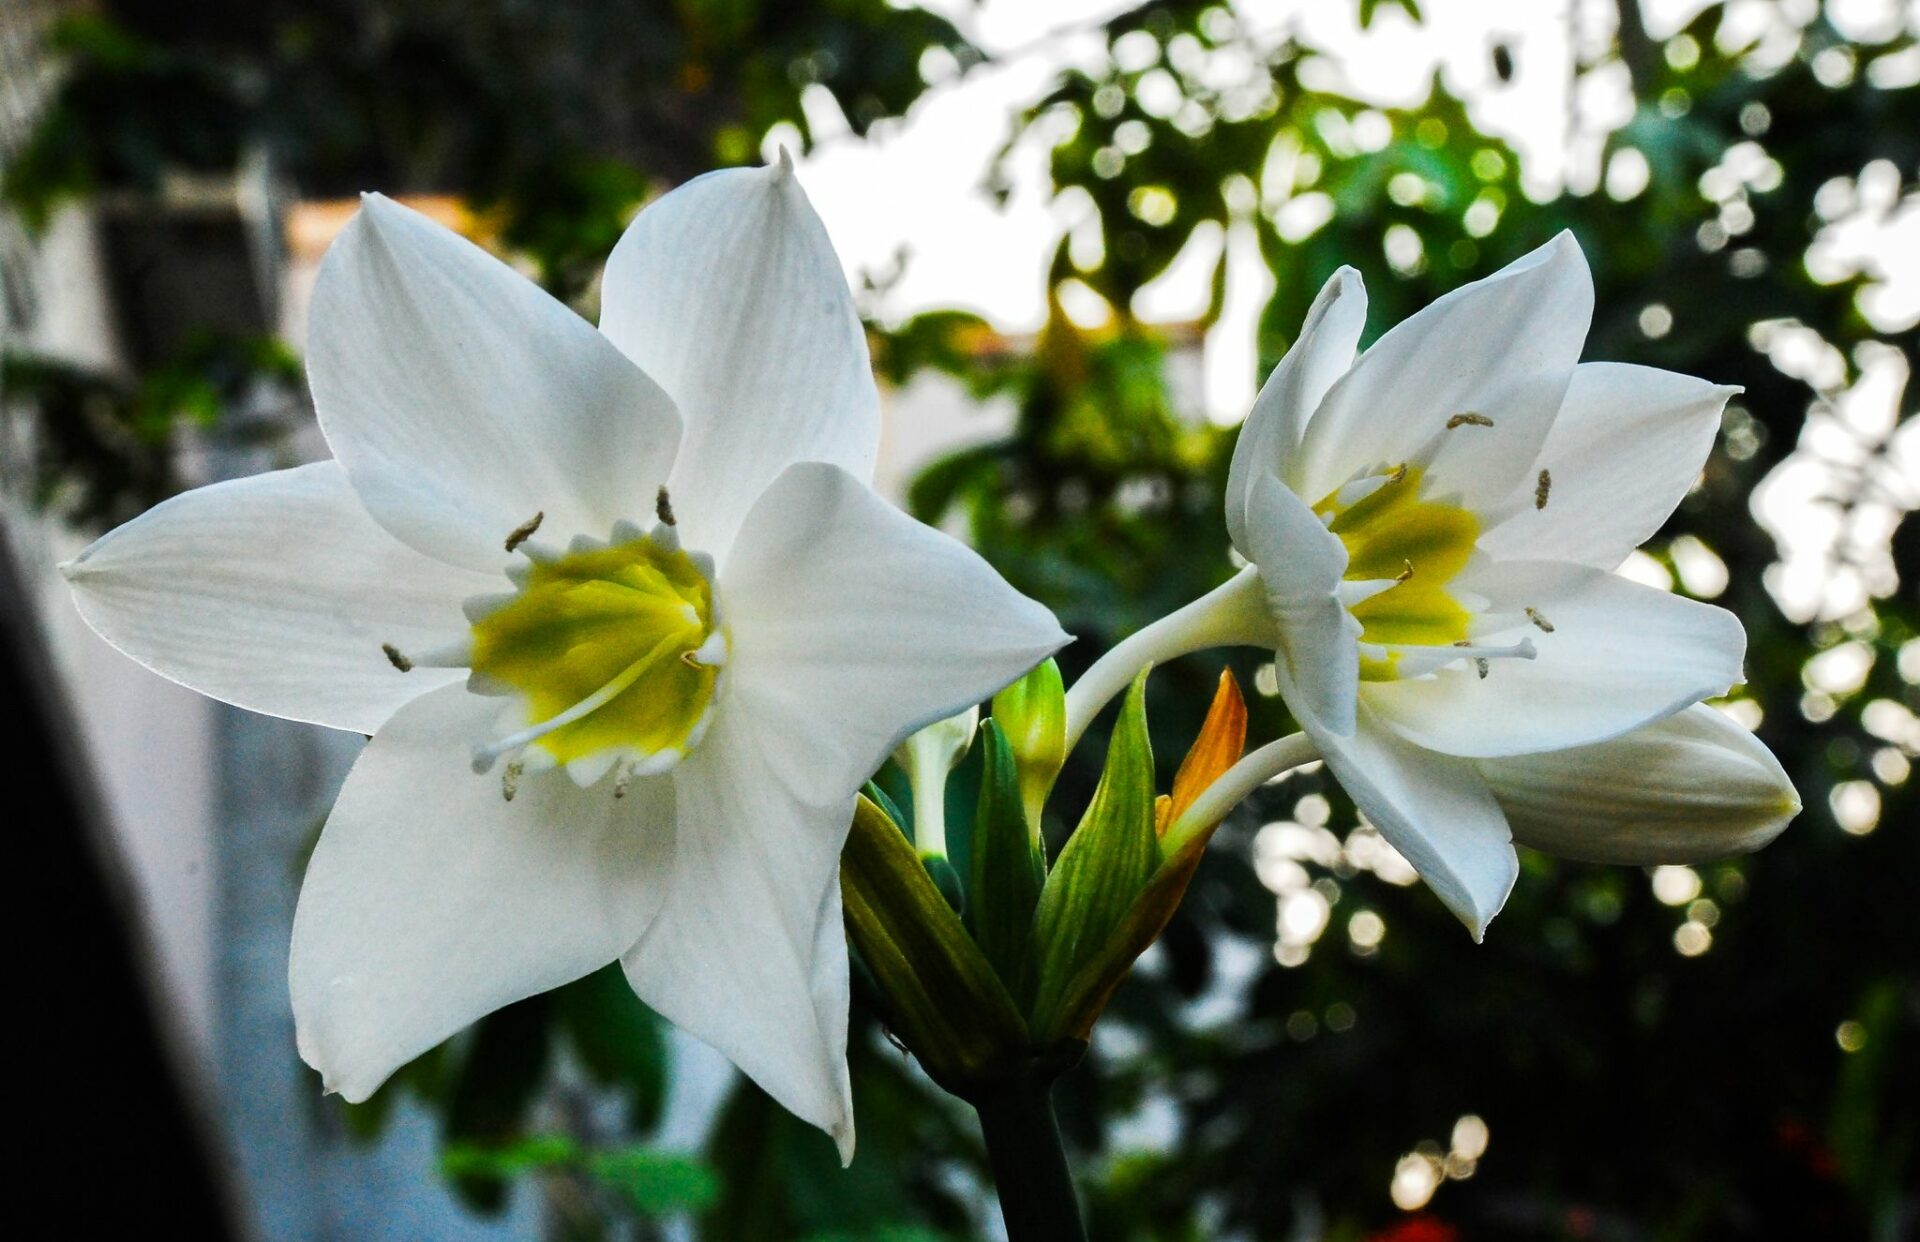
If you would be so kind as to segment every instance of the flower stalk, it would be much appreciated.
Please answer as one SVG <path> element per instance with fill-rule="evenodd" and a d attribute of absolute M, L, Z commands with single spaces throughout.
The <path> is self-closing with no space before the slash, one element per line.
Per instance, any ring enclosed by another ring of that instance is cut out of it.
<path fill-rule="evenodd" d="M 1066 693 L 1065 750 L 1071 753 L 1095 715 L 1129 686 L 1142 669 L 1183 655 L 1215 647 L 1243 645 L 1273 646 L 1273 626 L 1267 615 L 1264 593 L 1258 571 L 1249 567 L 1206 595 L 1137 631 L 1102 655 Z"/>
<path fill-rule="evenodd" d="M 1086 1235 L 1051 1099 L 1051 1076 L 1035 1067 L 979 1096 L 972 1102 L 978 1114 L 1010 1242 L 1080 1242 Z"/>

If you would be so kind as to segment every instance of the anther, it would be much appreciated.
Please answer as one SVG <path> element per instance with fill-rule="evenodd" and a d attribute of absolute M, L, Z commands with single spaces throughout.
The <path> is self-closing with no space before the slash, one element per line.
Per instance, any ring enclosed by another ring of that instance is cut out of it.
<path fill-rule="evenodd" d="M 391 665 L 397 670 L 403 673 L 410 672 L 414 667 L 413 662 L 391 643 L 382 643 L 381 649 Z"/>
<path fill-rule="evenodd" d="M 1463 412 L 1452 416 L 1445 422 L 1445 429 L 1450 430 L 1463 426 L 1494 427 L 1493 420 L 1484 415 L 1474 412 Z"/>
<path fill-rule="evenodd" d="M 1489 660 L 1484 657 L 1476 657 L 1474 661 L 1476 666 L 1479 679 L 1485 680 L 1489 675 L 1490 669 Z"/>
<path fill-rule="evenodd" d="M 631 785 L 634 775 L 633 764 L 623 761 L 617 768 L 612 792 L 615 799 L 623 799 Z"/>
<path fill-rule="evenodd" d="M 1553 633 L 1555 628 L 1536 608 L 1526 607 L 1524 611 L 1529 620 L 1544 633 Z"/>
<path fill-rule="evenodd" d="M 669 491 L 665 485 L 661 485 L 658 490 L 656 500 L 656 515 L 661 523 L 669 527 L 677 525 L 670 500 Z"/>
<path fill-rule="evenodd" d="M 1544 468 L 1539 471 L 1535 493 L 1535 506 L 1537 510 L 1546 508 L 1548 501 L 1552 483 L 1550 472 Z"/>
<path fill-rule="evenodd" d="M 531 518 L 524 522 L 507 535 L 504 546 L 506 552 L 513 553 L 538 530 L 544 519 L 544 511 L 539 511 Z"/>
<path fill-rule="evenodd" d="M 520 760 L 510 761 L 504 768 L 502 775 L 502 793 L 504 801 L 511 802 L 517 794 L 520 778 L 524 770 L 524 765 Z"/>
<path fill-rule="evenodd" d="M 1396 576 L 1395 583 L 1404 583 L 1412 579 L 1414 575 L 1414 568 L 1410 559 L 1404 559 L 1404 569 Z"/>

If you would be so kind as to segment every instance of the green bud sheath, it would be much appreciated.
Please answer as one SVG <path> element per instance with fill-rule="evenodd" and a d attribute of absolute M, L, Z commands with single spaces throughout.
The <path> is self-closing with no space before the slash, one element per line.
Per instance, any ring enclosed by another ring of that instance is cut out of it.
<path fill-rule="evenodd" d="M 1044 847 L 1036 827 L 1025 813 L 1016 762 L 1006 737 L 994 718 L 981 725 L 982 777 L 972 848 L 970 903 L 966 912 L 966 927 L 1016 999 L 1024 1004 L 1031 1002 L 1035 975 L 1032 959 L 1035 912 L 1047 874 Z"/>
<path fill-rule="evenodd" d="M 1083 968 L 1105 956 L 1108 943 L 1160 866 L 1160 848 L 1155 826 L 1154 766 L 1145 717 L 1144 692 L 1147 670 L 1142 670 L 1129 692 L 1110 743 L 1105 770 L 1084 818 L 1061 852 L 1041 894 L 1035 922 L 1040 974 L 1031 1015 L 1034 1034 L 1042 1046 L 1062 1038 L 1084 1038 L 1064 1021 L 1069 1001 L 1084 988 L 1075 983 Z"/>
<path fill-rule="evenodd" d="M 847 931 L 885 1001 L 887 1025 L 943 1089 L 968 1099 L 984 1084 L 1005 1079 L 1027 1056 L 1027 1031 L 1012 998 L 992 966 L 968 936 L 954 910 L 929 875 L 913 845 L 876 804 L 862 796 L 840 864 Z"/>

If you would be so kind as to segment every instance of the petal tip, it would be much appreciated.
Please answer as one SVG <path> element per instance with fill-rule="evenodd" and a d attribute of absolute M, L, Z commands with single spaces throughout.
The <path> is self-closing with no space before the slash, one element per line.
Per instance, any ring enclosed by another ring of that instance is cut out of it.
<path fill-rule="evenodd" d="M 843 1170 L 850 1166 L 855 1154 L 855 1134 L 852 1122 L 850 1118 L 831 1127 L 828 1131 L 836 1146 Z"/>

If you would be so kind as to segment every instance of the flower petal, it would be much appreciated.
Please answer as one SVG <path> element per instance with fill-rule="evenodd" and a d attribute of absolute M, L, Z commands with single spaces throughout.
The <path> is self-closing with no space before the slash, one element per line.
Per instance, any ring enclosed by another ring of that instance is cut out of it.
<path fill-rule="evenodd" d="M 370 195 L 326 254 L 313 295 L 308 346 L 311 384 L 322 429 L 369 511 L 394 534 L 430 555 L 478 569 L 503 568 L 507 533 L 543 512 L 543 536 L 563 543 L 573 534 L 604 536 L 615 519 L 648 519 L 658 487 L 667 481 L 679 436 L 679 419 L 666 395 L 588 323 L 500 261 L 431 220 L 377 195 Z"/>
<path fill-rule="evenodd" d="M 491 728 L 500 707 L 459 687 L 446 687 L 403 709 L 367 746 L 346 781 L 308 867 L 294 921 L 290 979 L 300 1054 L 347 1100 L 363 1101 L 397 1068 L 478 1018 L 516 1000 L 561 985 L 615 960 L 641 937 L 665 897 L 674 846 L 672 782 L 664 779 L 639 780 L 618 800 L 606 785 L 582 791 L 558 771 L 524 777 L 512 802 L 503 799 L 500 778 L 474 775 L 469 763 L 470 746 Z"/>
<path fill-rule="evenodd" d="M 1236 442 L 1227 485 L 1226 519 L 1233 546 L 1247 556 L 1249 547 L 1247 508 L 1254 483 L 1265 474 L 1276 474 L 1286 479 L 1309 419 L 1329 388 L 1352 365 L 1365 324 L 1367 300 L 1363 283 L 1357 270 L 1343 266 L 1327 281 L 1308 310 L 1298 337 L 1268 378 L 1255 401 Z"/>
<path fill-rule="evenodd" d="M 673 502 L 696 545 L 722 559 L 753 502 L 785 467 L 797 461 L 832 461 L 864 480 L 871 478 L 881 420 L 865 334 L 826 231 L 785 161 L 771 168 L 727 170 L 692 180 L 641 212 L 607 262 L 601 329 L 670 393 L 686 419 L 686 440 L 673 480 Z"/>
<path fill-rule="evenodd" d="M 1353 732 L 1359 683 L 1357 643 L 1363 628 L 1335 593 L 1349 560 L 1341 539 L 1331 534 L 1306 504 L 1269 472 L 1252 483 L 1247 512 L 1250 556 L 1260 571 L 1269 613 L 1279 631 L 1281 657 L 1288 667 L 1298 696 L 1289 700 L 1297 715 L 1310 712 L 1322 727 L 1344 737 Z"/>
<path fill-rule="evenodd" d="M 1571 234 L 1565 233 L 1489 277 L 1449 293 L 1384 334 L 1329 391 L 1304 432 L 1295 486 L 1313 504 L 1359 471 L 1413 460 L 1432 449 L 1427 486 L 1440 494 L 1457 495 L 1469 508 L 1480 509 L 1510 497 L 1530 470 L 1563 398 L 1590 323 L 1593 295 L 1587 264 Z M 1458 415 L 1475 415 L 1479 421 L 1447 427 Z"/>
<path fill-rule="evenodd" d="M 465 676 L 463 670 L 424 668 L 402 675 L 382 652 L 382 643 L 406 652 L 444 644 L 466 631 L 461 600 L 498 587 L 499 579 L 446 565 L 398 542 L 367 515 L 338 464 L 327 462 L 207 486 L 172 498 L 100 539 L 64 568 L 81 615 L 109 643 L 147 667 L 194 690 L 251 710 L 370 734 L 412 698 Z"/>
<path fill-rule="evenodd" d="M 1536 462 L 1536 477 L 1522 480 L 1523 497 L 1511 516 L 1483 534 L 1479 546 L 1501 559 L 1566 560 L 1611 570 L 1661 527 L 1699 475 L 1713 443 L 1726 403 L 1739 389 L 1649 367 L 1592 362 L 1576 368 L 1564 402 Z"/>
<path fill-rule="evenodd" d="M 909 734 L 989 697 L 1069 641 L 1048 610 L 1013 590 L 984 560 L 956 540 L 904 515 L 839 466 L 803 462 L 787 469 L 753 508 L 719 583 L 734 647 L 731 694 L 738 704 L 779 724 L 768 732 L 769 758 L 792 789 L 815 803 L 835 803 L 853 794 Z"/>
<path fill-rule="evenodd" d="M 1704 862 L 1757 849 L 1774 840 L 1801 808 L 1799 797 L 1778 761 L 1751 732 L 1712 706 L 1698 705 L 1604 743 L 1543 753 L 1477 761 L 1477 765 L 1506 813 L 1518 842 L 1555 854 L 1584 861 L 1640 865 Z"/>
<path fill-rule="evenodd" d="M 657 920 L 622 960 L 630 983 L 645 1002 L 677 1025 L 713 1045 L 783 1106 L 836 1138 L 845 1160 L 852 1155 L 853 1129 L 846 1051 L 849 998 L 848 959 L 840 900 L 838 860 L 852 820 L 854 798 L 819 807 L 792 796 L 765 760 L 766 729 L 731 699 L 721 707 L 707 738 L 674 773 L 679 819 L 672 890 Z"/>
<path fill-rule="evenodd" d="M 1477 942 L 1502 906 L 1518 876 L 1518 862 L 1505 818 L 1483 778 L 1469 762 L 1424 750 L 1399 738 L 1373 718 L 1363 702 L 1354 734 L 1344 738 L 1331 735 L 1309 717 L 1300 721 L 1343 788 L 1387 840 L 1415 867 L 1427 884 L 1469 929 Z M 1289 673 L 1277 668 L 1282 693 L 1292 703 Z"/>
<path fill-rule="evenodd" d="M 1542 562 L 1504 562 L 1470 569 L 1460 584 L 1491 599 L 1492 612 L 1538 618 L 1531 627 L 1524 619 L 1502 642 L 1527 634 L 1537 649 L 1536 659 L 1494 659 L 1483 679 L 1469 661 L 1446 668 L 1427 679 L 1368 683 L 1363 696 L 1398 733 L 1421 745 L 1458 756 L 1485 757 L 1543 751 L 1604 741 L 1739 684 L 1746 637 L 1737 618 L 1724 610 L 1641 585 L 1589 567 Z"/>

